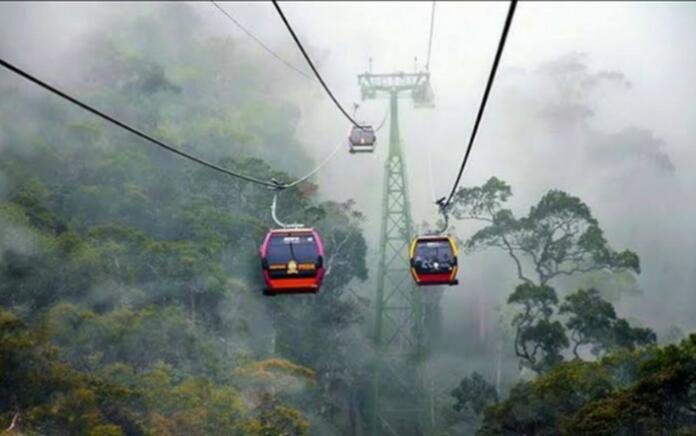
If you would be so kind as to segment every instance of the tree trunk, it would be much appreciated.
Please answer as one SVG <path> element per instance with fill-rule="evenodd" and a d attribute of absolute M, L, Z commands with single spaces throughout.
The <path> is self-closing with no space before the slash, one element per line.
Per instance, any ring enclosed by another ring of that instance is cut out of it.
<path fill-rule="evenodd" d="M 486 334 L 485 329 L 486 320 L 485 307 L 485 293 L 479 292 L 478 297 L 478 307 L 479 329 L 479 342 L 483 345 L 485 342 L 485 338 Z"/>
<path fill-rule="evenodd" d="M 17 412 L 13 415 L 13 417 L 9 426 L 4 432 L 10 432 L 14 430 L 18 421 L 20 414 L 21 413 Z"/>
<path fill-rule="evenodd" d="M 190 314 L 190 321 L 192 326 L 195 326 L 196 322 L 195 296 L 195 292 L 191 286 L 189 286 L 188 289 L 189 296 Z"/>
<path fill-rule="evenodd" d="M 496 387 L 496 391 L 500 399 L 501 396 L 501 384 L 502 364 L 503 344 L 503 340 L 499 337 L 496 344 L 496 379 L 495 383 Z"/>

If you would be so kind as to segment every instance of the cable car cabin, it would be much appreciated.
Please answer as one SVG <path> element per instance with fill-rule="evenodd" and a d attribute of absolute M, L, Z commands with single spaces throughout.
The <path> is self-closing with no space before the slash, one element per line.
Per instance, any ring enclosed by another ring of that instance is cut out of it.
<path fill-rule="evenodd" d="M 419 108 L 431 108 L 435 107 L 434 98 L 434 93 L 431 85 L 428 79 L 428 81 L 414 89 L 412 92 L 412 98 L 414 103 L 414 107 Z"/>
<path fill-rule="evenodd" d="M 349 137 L 350 153 L 370 153 L 374 151 L 374 147 L 376 140 L 376 135 L 372 126 L 365 125 L 360 127 L 354 126 L 352 128 Z"/>
<path fill-rule="evenodd" d="M 265 284 L 264 294 L 271 295 L 282 293 L 316 293 L 320 289 L 324 274 L 323 258 L 324 254 L 323 245 L 318 233 L 314 229 L 308 228 L 301 229 L 272 229 L 266 236 L 260 250 L 262 268 Z"/>
<path fill-rule="evenodd" d="M 456 243 L 452 237 L 439 235 L 432 236 L 419 236 L 413 239 L 411 243 L 409 253 L 411 268 L 411 273 L 417 285 L 421 286 L 432 285 L 454 285 L 458 284 L 457 275 L 458 270 L 457 251 Z"/>

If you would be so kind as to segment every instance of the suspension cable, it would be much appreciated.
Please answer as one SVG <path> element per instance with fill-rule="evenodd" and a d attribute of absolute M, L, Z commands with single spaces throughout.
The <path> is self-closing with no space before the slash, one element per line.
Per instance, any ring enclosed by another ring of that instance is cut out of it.
<path fill-rule="evenodd" d="M 250 31 L 237 20 L 220 5 L 215 0 L 211 0 L 211 3 L 225 16 L 231 21 L 241 30 L 267 52 L 289 68 L 304 77 L 311 80 L 312 76 L 291 64 L 266 45 Z"/>
<path fill-rule="evenodd" d="M 511 0 L 508 12 L 492 67 L 472 131 L 465 154 L 456 179 L 446 200 L 440 206 L 444 208 L 449 206 L 455 194 L 470 154 L 484 111 L 496 74 L 500 59 L 502 55 L 509 30 L 510 29 L 516 6 L 518 0 Z"/>
<path fill-rule="evenodd" d="M 388 116 L 389 112 L 389 108 L 388 105 L 385 109 L 385 112 L 381 121 L 379 125 L 378 126 L 374 128 L 374 132 L 376 133 L 380 131 L 383 126 L 384 126 Z"/>
<path fill-rule="evenodd" d="M 305 59 L 317 78 L 331 99 L 340 111 L 355 127 L 364 129 L 364 126 L 359 125 L 346 111 L 337 100 L 329 88 L 316 68 L 314 64 L 285 16 L 276 0 L 272 0 L 273 5 L 275 6 L 276 10 Z"/>
<path fill-rule="evenodd" d="M 433 36 L 434 25 L 435 11 L 436 2 L 433 0 L 432 2 L 431 13 L 430 28 L 429 33 L 428 46 L 425 70 L 429 71 L 430 60 L 431 56 L 431 52 Z"/>
<path fill-rule="evenodd" d="M 276 225 L 282 228 L 299 228 L 303 227 L 303 224 L 297 223 L 290 223 L 290 224 L 282 222 L 277 216 L 276 211 L 277 207 L 278 191 L 274 192 L 271 207 L 271 216 Z"/>
<path fill-rule="evenodd" d="M 274 186 L 273 182 L 260 179 L 232 171 L 192 155 L 151 136 L 83 102 L 48 84 L 1 58 L 0 59 L 0 65 L 62 98 L 97 116 L 130 132 L 141 138 L 178 155 L 212 169 L 237 178 L 262 185 L 269 186 Z"/>
<path fill-rule="evenodd" d="M 428 179 L 430 187 L 432 201 L 434 204 L 437 200 L 435 188 L 434 183 L 434 176 L 432 162 L 432 147 L 430 141 L 426 141 L 426 155 L 427 159 Z"/>
<path fill-rule="evenodd" d="M 435 202 L 437 200 L 435 191 L 434 182 L 432 163 L 432 146 L 430 141 L 427 141 L 427 156 L 428 176 L 431 193 L 432 201 Z M 428 47 L 425 68 L 425 70 L 429 72 L 430 61 L 434 26 L 434 21 L 436 2 L 437 1 L 433 0 L 432 3 L 431 10 L 430 25 L 428 41 Z"/>
<path fill-rule="evenodd" d="M 292 182 L 287 184 L 283 185 L 283 189 L 291 188 L 302 182 L 306 180 L 315 174 L 327 164 L 345 144 L 339 143 L 335 149 L 320 163 L 312 170 L 308 173 Z"/>
<path fill-rule="evenodd" d="M 55 87 L 41 80 L 0 57 L 0 65 L 14 73 L 89 112 L 123 129 L 128 131 L 145 140 L 166 150 L 209 168 L 227 175 L 278 190 L 282 190 L 293 187 L 306 180 L 317 172 L 331 160 L 340 148 L 340 144 L 329 156 L 310 172 L 290 183 L 281 183 L 273 179 L 269 180 L 265 180 L 233 171 L 222 167 L 188 153 L 151 136 L 99 110 Z"/>

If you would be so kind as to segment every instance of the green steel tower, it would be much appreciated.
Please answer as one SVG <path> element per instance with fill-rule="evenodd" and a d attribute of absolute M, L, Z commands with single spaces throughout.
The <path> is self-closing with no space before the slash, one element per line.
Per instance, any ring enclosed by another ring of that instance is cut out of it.
<path fill-rule="evenodd" d="M 413 283 L 409 271 L 408 245 L 413 234 L 405 164 L 400 142 L 398 103 L 400 95 L 409 92 L 417 106 L 431 106 L 432 98 L 428 72 L 419 73 L 359 74 L 358 79 L 363 99 L 374 98 L 379 94 L 389 97 L 390 103 L 390 124 L 389 151 L 385 164 L 381 229 L 374 326 L 374 340 L 376 355 L 371 390 L 371 410 L 369 435 L 428 435 L 431 429 L 427 413 L 430 403 L 430 394 L 425 385 L 424 363 L 426 352 L 426 338 L 423 311 L 423 300 L 421 293 Z"/>

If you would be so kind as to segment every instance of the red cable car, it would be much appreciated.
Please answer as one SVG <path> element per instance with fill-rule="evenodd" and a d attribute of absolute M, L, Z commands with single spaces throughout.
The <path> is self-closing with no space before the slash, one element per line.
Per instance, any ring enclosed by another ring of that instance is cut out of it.
<path fill-rule="evenodd" d="M 315 293 L 319 291 L 325 272 L 323 264 L 324 249 L 320 236 L 313 228 L 299 228 L 297 229 L 273 229 L 268 232 L 260 249 L 260 254 L 265 285 L 264 295 L 273 295 L 281 293 Z"/>
<path fill-rule="evenodd" d="M 417 285 L 421 286 L 430 285 L 454 285 L 458 284 L 457 275 L 458 270 L 457 249 L 455 241 L 452 237 L 440 235 L 433 235 L 427 236 L 423 235 L 413 239 L 410 248 L 409 253 L 411 268 L 411 273 Z"/>

